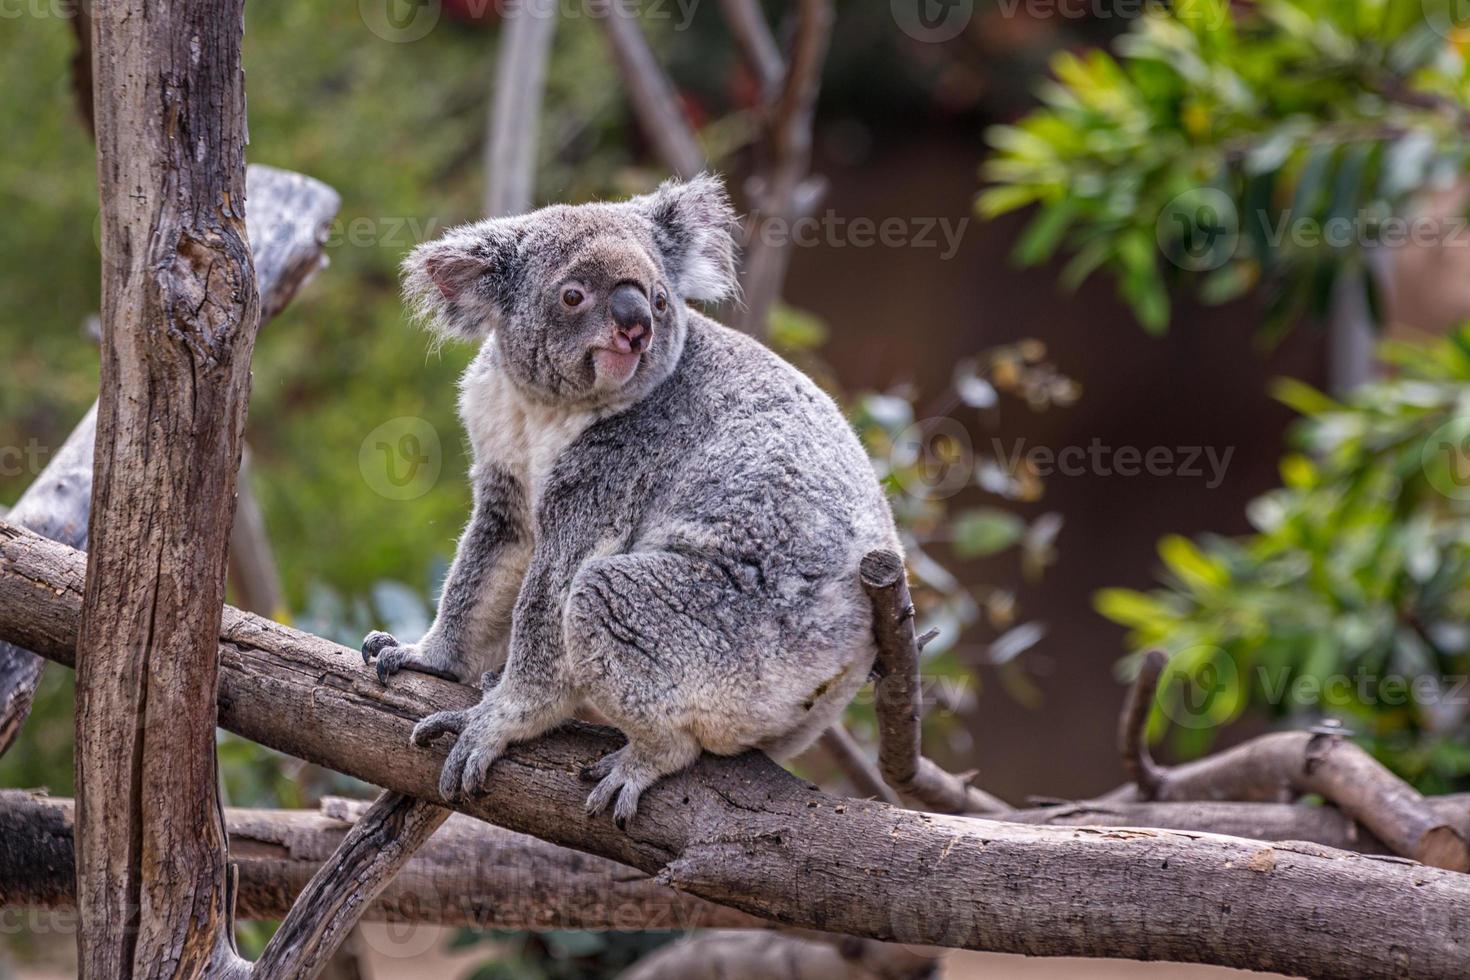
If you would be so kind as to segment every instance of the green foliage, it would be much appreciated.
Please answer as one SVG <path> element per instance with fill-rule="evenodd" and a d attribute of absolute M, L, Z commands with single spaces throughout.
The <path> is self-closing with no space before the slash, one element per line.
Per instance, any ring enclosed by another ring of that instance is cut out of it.
<path fill-rule="evenodd" d="M 1470 631 L 1465 624 L 1470 611 L 1470 327 L 1430 347 L 1387 343 L 1381 356 L 1398 371 L 1393 378 L 1365 385 L 1342 404 L 1295 381 L 1279 383 L 1276 396 L 1306 415 L 1294 434 L 1298 449 L 1281 462 L 1282 486 L 1251 503 L 1248 513 L 1256 533 L 1240 539 L 1166 537 L 1160 544 L 1165 586 L 1148 593 L 1108 588 L 1096 596 L 1097 611 L 1130 629 L 1129 645 L 1136 650 L 1159 646 L 1172 654 L 1175 674 L 1195 679 L 1208 667 L 1219 695 L 1186 728 L 1196 733 L 1232 719 L 1249 701 L 1278 716 L 1344 715 L 1370 746 L 1406 777 L 1435 792 L 1469 787 Z M 1178 706 L 1163 702 L 1166 715 L 1179 722 Z"/>
<path fill-rule="evenodd" d="M 1364 249 L 1401 240 L 1418 191 L 1450 182 L 1465 170 L 1470 79 L 1463 50 L 1470 34 L 1453 20 L 1449 0 L 1268 0 L 1232 5 L 1223 0 L 1186 0 L 1170 5 L 1155 4 L 1116 41 L 1116 57 L 1100 50 L 1058 53 L 1052 61 L 1053 78 L 1039 92 L 1044 106 L 1013 125 L 993 127 L 987 135 L 994 151 L 982 171 L 992 185 L 978 199 L 980 213 L 992 217 L 1033 203 L 1040 207 L 1014 252 L 1021 264 L 1041 263 L 1060 250 L 1071 254 L 1061 280 L 1072 288 L 1098 269 L 1107 269 L 1143 327 L 1159 333 L 1169 326 L 1172 284 L 1187 279 L 1205 302 L 1221 303 L 1264 285 L 1269 329 L 1278 331 L 1300 313 L 1324 311 L 1338 276 L 1349 275 L 1378 302 L 1363 268 Z M 1428 229 L 1442 238 L 1454 229 Z"/>

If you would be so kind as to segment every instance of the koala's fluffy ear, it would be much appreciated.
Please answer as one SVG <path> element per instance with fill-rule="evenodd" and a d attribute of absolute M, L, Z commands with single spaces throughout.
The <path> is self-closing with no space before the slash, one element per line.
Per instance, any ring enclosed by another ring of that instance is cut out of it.
<path fill-rule="evenodd" d="M 404 298 L 413 314 L 426 328 L 443 336 L 463 340 L 478 340 L 489 334 L 505 311 L 520 266 L 519 245 L 523 223 L 515 220 L 492 220 L 453 228 L 439 239 L 416 247 L 402 265 Z"/>
<path fill-rule="evenodd" d="M 720 301 L 732 295 L 737 289 L 734 234 L 737 218 L 722 181 L 715 176 L 703 174 L 686 182 L 671 180 L 664 183 L 655 193 L 634 199 L 633 203 L 654 225 L 655 239 L 676 294 L 685 299 Z"/>

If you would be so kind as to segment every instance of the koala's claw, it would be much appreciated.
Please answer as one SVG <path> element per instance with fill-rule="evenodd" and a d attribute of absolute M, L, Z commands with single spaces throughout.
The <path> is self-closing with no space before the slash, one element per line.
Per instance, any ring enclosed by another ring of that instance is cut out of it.
<path fill-rule="evenodd" d="M 582 773 L 583 779 L 601 779 L 588 797 L 586 803 L 586 812 L 589 817 L 599 815 L 616 798 L 613 808 L 614 824 L 621 830 L 626 830 L 628 824 L 636 814 L 641 795 L 651 781 L 641 777 L 628 762 L 629 757 L 625 749 L 619 749 L 585 768 Z"/>
<path fill-rule="evenodd" d="M 580 777 L 583 781 L 594 782 L 599 782 L 605 779 L 612 771 L 625 751 L 624 747 L 608 753 L 596 761 L 587 765 L 581 770 Z M 589 797 L 588 805 L 590 814 L 592 801 Z"/>
<path fill-rule="evenodd" d="M 412 744 L 419 747 L 427 746 L 434 738 L 446 733 L 461 734 L 468 725 L 468 711 L 444 711 L 427 716 L 416 725 L 411 735 Z"/>
<path fill-rule="evenodd" d="M 371 666 L 376 659 L 376 671 L 379 682 L 386 686 L 389 678 L 400 671 L 409 671 L 457 682 L 461 679 L 454 672 L 426 664 L 413 646 L 401 644 L 392 634 L 381 631 L 374 631 L 367 636 L 361 646 L 364 663 Z"/>
<path fill-rule="evenodd" d="M 361 647 L 364 664 L 371 664 L 372 660 L 376 657 L 385 649 L 399 646 L 398 640 L 390 634 L 382 631 L 373 631 L 368 634 Z"/>

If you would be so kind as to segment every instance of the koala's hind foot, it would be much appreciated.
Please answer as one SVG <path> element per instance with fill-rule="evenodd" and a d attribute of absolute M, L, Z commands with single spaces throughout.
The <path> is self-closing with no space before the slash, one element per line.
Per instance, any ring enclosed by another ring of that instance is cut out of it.
<path fill-rule="evenodd" d="M 528 696 L 499 683 L 500 674 L 488 671 L 481 677 L 483 696 L 480 703 L 466 710 L 438 712 L 425 718 L 416 725 L 411 736 L 412 745 L 423 747 L 442 734 L 459 735 L 441 770 L 439 789 L 442 798 L 449 800 L 485 792 L 489 770 L 511 744 L 534 738 L 559 724 L 568 714 L 566 705 L 534 694 Z"/>
<path fill-rule="evenodd" d="M 368 634 L 361 648 L 364 663 L 371 666 L 376 661 L 376 672 L 380 683 L 387 685 L 388 678 L 402 670 L 420 673 L 452 681 L 463 680 L 456 671 L 442 665 L 436 660 L 413 645 L 400 644 L 390 633 L 375 631 Z"/>
<path fill-rule="evenodd" d="M 584 780 L 599 780 L 587 800 L 586 809 L 589 816 L 598 815 L 616 798 L 613 808 L 614 823 L 623 830 L 636 813 L 642 792 L 663 778 L 687 768 L 698 758 L 701 750 L 696 740 L 688 734 L 671 732 L 655 741 L 640 740 L 632 741 L 585 768 L 581 774 Z"/>

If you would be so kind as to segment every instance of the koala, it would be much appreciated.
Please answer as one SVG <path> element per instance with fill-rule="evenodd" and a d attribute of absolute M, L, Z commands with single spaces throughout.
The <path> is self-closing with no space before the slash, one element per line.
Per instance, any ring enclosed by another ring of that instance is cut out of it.
<path fill-rule="evenodd" d="M 461 383 L 460 410 L 472 447 L 473 511 L 445 583 L 436 619 L 420 643 L 408 645 L 383 632 L 370 633 L 361 649 L 381 681 L 406 668 L 466 682 L 502 658 L 504 668 L 474 709 L 433 714 L 414 728 L 414 744 L 457 733 L 438 785 L 446 799 L 483 791 L 490 767 L 510 744 L 538 737 L 588 705 L 623 731 L 627 743 L 588 768 L 591 816 L 612 804 L 616 824 L 625 829 L 647 787 L 693 763 L 703 750 L 725 756 L 757 748 L 779 758 L 797 753 L 836 720 L 869 675 L 876 652 L 869 603 L 860 586 L 859 562 L 873 548 L 900 549 L 889 503 L 858 440 L 834 402 L 809 379 L 758 342 L 709 320 L 688 303 L 728 299 L 735 288 L 735 214 L 719 180 L 705 175 L 625 202 L 549 207 L 527 215 L 466 225 L 414 250 L 404 263 L 405 296 L 416 316 L 444 337 L 482 342 Z"/>

